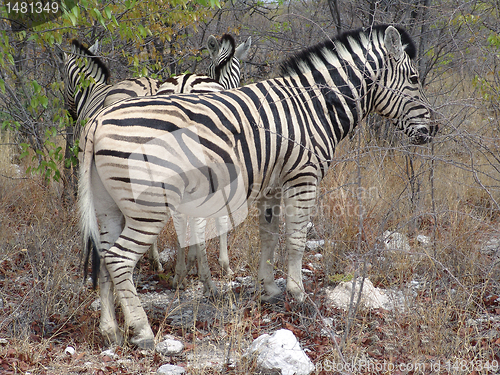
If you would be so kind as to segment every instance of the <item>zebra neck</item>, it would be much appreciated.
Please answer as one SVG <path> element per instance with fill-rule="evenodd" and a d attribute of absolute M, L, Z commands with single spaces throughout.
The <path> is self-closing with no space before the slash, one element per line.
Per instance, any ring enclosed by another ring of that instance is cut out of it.
<path fill-rule="evenodd" d="M 290 86 L 294 86 L 303 98 L 301 101 L 306 105 L 311 101 L 316 109 L 316 116 L 328 135 L 329 135 L 334 146 L 344 138 L 367 116 L 371 109 L 371 88 L 373 85 L 373 79 L 359 80 L 353 80 L 345 79 L 344 77 L 352 78 L 352 74 L 340 73 L 337 69 L 327 68 L 297 75 L 286 77 L 283 79 Z M 300 84 L 302 87 L 297 89 Z"/>

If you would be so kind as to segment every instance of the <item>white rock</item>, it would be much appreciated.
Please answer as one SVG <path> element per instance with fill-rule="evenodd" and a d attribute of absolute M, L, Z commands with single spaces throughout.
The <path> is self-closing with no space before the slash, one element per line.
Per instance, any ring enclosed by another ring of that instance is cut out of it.
<path fill-rule="evenodd" d="M 166 338 L 165 340 L 161 342 L 156 345 L 156 351 L 166 356 L 173 356 L 178 355 L 183 352 L 184 347 L 183 343 L 181 341 L 173 339 L 174 338 Z"/>
<path fill-rule="evenodd" d="M 410 246 L 408 240 L 406 236 L 400 233 L 396 232 L 392 232 L 387 230 L 383 233 L 384 239 L 385 250 L 401 250 L 409 252 L 410 250 Z"/>
<path fill-rule="evenodd" d="M 389 297 L 384 290 L 374 287 L 372 283 L 369 279 L 365 278 L 361 295 L 360 306 L 366 309 L 371 309 L 382 308 L 388 310 L 392 310 L 394 306 Z M 326 294 L 329 302 L 334 306 L 345 310 L 349 309 L 354 280 L 347 282 L 342 282 L 333 289 L 331 288 L 326 288 Z M 355 287 L 355 291 L 353 303 L 356 304 L 358 297 L 361 284 L 361 278 L 358 278 Z"/>
<path fill-rule="evenodd" d="M 307 242 L 306 240 L 306 245 L 305 245 L 308 250 L 315 250 L 319 248 L 320 247 L 324 246 L 325 242 L 324 240 L 308 240 Z"/>
<path fill-rule="evenodd" d="M 252 357 L 256 356 L 257 360 L 257 367 L 262 371 L 281 371 L 281 375 L 308 375 L 314 371 L 315 367 L 309 358 L 301 348 L 294 334 L 290 330 L 280 329 L 272 335 L 264 334 L 255 339 L 245 355 L 245 357 Z"/>
<path fill-rule="evenodd" d="M 68 355 L 72 356 L 74 355 L 76 351 L 74 347 L 70 346 L 69 346 L 65 349 L 64 353 Z"/>
<path fill-rule="evenodd" d="M 6 345 L 10 342 L 8 340 L 4 338 L 0 338 L 0 345 Z"/>
<path fill-rule="evenodd" d="M 98 298 L 92 302 L 90 306 L 90 308 L 94 311 L 100 311 L 101 309 L 101 302 L 100 298 Z"/>
<path fill-rule="evenodd" d="M 106 356 L 112 359 L 117 359 L 118 357 L 118 356 L 114 351 L 113 349 L 108 349 L 100 353 L 101 355 L 102 356 Z"/>
<path fill-rule="evenodd" d="M 487 255 L 493 255 L 499 252 L 500 252 L 500 238 L 494 237 L 493 237 L 484 243 L 480 250 L 483 253 Z"/>
<path fill-rule="evenodd" d="M 161 252 L 159 254 L 159 258 L 160 262 L 166 264 L 170 263 L 175 259 L 176 255 L 176 250 L 172 249 L 166 248 Z"/>
<path fill-rule="evenodd" d="M 426 246 L 430 245 L 431 241 L 430 237 L 420 234 L 416 237 L 416 242 L 422 246 Z"/>
<path fill-rule="evenodd" d="M 177 375 L 184 374 L 186 370 L 182 367 L 169 364 L 164 364 L 166 365 L 162 365 L 157 371 L 157 374 L 166 375 Z"/>

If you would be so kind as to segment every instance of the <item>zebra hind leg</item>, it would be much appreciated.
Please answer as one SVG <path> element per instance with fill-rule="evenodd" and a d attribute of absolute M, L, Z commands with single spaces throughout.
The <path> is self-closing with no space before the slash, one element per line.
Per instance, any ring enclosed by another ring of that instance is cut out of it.
<path fill-rule="evenodd" d="M 172 280 L 172 286 L 175 288 L 183 288 L 185 280 L 189 270 L 186 264 L 185 253 L 186 249 L 187 223 L 187 217 L 183 214 L 176 212 L 172 212 L 172 217 L 178 240 L 177 243 L 177 255 L 176 259 L 175 272 L 174 276 Z"/>
<path fill-rule="evenodd" d="M 227 236 L 228 228 L 228 216 L 217 217 L 215 221 L 217 230 L 217 232 L 219 235 L 219 263 L 222 269 L 224 275 L 230 277 L 235 273 L 231 269 L 229 264 Z"/>
<path fill-rule="evenodd" d="M 206 223 L 206 219 L 191 217 L 189 221 L 191 229 L 191 241 L 196 249 L 196 254 L 198 269 L 198 275 L 200 280 L 204 286 L 204 295 L 208 297 L 212 297 L 217 295 L 217 291 L 211 277 L 211 272 L 209 267 L 206 249 L 205 235 Z M 190 250 L 194 246 L 190 245 Z"/>
<path fill-rule="evenodd" d="M 101 306 L 100 331 L 105 345 L 123 345 L 123 334 L 117 322 L 114 305 L 115 301 L 113 281 L 109 273 L 103 258 L 110 248 L 113 243 L 117 240 L 122 230 L 123 220 L 123 216 L 121 212 L 102 184 L 95 169 L 91 175 L 93 187 L 97 193 L 94 196 L 94 202 L 95 212 L 97 219 L 100 224 L 100 243 L 99 252 L 101 257 L 99 272 L 99 287 Z"/>
<path fill-rule="evenodd" d="M 159 256 L 157 241 L 156 239 L 155 241 L 151 246 L 149 249 L 148 255 L 149 257 L 149 261 L 154 271 L 160 272 L 160 273 L 164 271 L 163 267 L 160 261 Z"/>
<path fill-rule="evenodd" d="M 154 348 L 154 336 L 148 321 L 147 316 L 143 308 L 132 279 L 134 269 L 138 260 L 149 248 L 156 238 L 157 234 L 162 230 L 161 226 L 156 227 L 150 226 L 143 228 L 137 226 L 133 227 L 126 223 L 124 228 L 119 237 L 110 249 L 104 254 L 103 259 L 113 282 L 118 299 L 121 305 L 125 320 L 125 332 L 131 336 L 130 342 L 142 349 L 150 349 Z"/>
<path fill-rule="evenodd" d="M 259 204 L 259 224 L 261 243 L 261 254 L 258 275 L 258 279 L 263 285 L 264 291 L 261 296 L 261 300 L 269 302 L 275 302 L 283 292 L 281 290 L 274 281 L 274 251 L 277 245 L 279 237 L 280 203 L 280 199 L 273 196 L 269 198 L 262 198 Z"/>

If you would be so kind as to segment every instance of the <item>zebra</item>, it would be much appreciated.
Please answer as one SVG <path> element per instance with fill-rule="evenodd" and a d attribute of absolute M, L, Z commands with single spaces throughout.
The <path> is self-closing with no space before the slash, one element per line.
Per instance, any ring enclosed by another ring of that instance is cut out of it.
<path fill-rule="evenodd" d="M 214 35 L 210 35 L 207 41 L 207 46 L 211 59 L 208 69 L 208 75 L 204 76 L 195 74 L 184 74 L 171 77 L 164 82 L 160 82 L 156 80 L 141 81 L 141 79 L 130 79 L 122 81 L 114 85 L 107 95 L 103 104 L 105 108 L 120 100 L 138 96 L 187 93 L 197 93 L 217 91 L 235 88 L 240 86 L 240 60 L 243 60 L 247 55 L 251 46 L 251 37 L 248 37 L 246 41 L 235 47 L 235 42 L 233 37 L 228 34 L 224 34 L 219 42 Z"/>
<path fill-rule="evenodd" d="M 286 291 L 299 303 L 305 300 L 301 269 L 307 227 L 317 194 L 318 186 L 332 162 L 335 146 L 372 111 L 387 117 L 417 145 L 430 142 L 438 130 L 429 102 L 425 96 L 413 61 L 416 51 L 413 41 L 405 30 L 399 26 L 382 25 L 348 32 L 306 49 L 282 62 L 279 77 L 225 91 L 194 95 L 190 94 L 135 98 L 117 103 L 105 109 L 87 125 L 82 139 L 84 147 L 80 169 L 79 202 L 80 221 L 85 240 L 84 253 L 88 262 L 92 253 L 92 271 L 99 284 L 102 304 L 100 332 L 107 343 L 122 343 L 123 337 L 115 317 L 113 287 L 121 304 L 127 333 L 132 344 L 145 348 L 154 347 L 154 336 L 132 280 L 132 273 L 137 261 L 154 241 L 172 211 L 207 217 L 236 212 L 257 202 L 261 243 L 258 279 L 262 284 L 261 299 L 272 301 L 282 293 L 274 280 L 273 265 L 282 201 L 284 209 L 288 263 Z"/>
<path fill-rule="evenodd" d="M 213 34 L 208 37 L 207 46 L 211 59 L 208 71 L 212 77 L 193 74 L 187 74 L 171 77 L 164 82 L 145 77 L 124 80 L 112 86 L 108 84 L 110 75 L 107 66 L 94 54 L 98 48 L 98 42 L 87 49 L 76 40 L 72 41 L 70 56 L 63 52 L 60 46 L 56 45 L 56 52 L 63 67 L 62 71 L 65 82 L 65 97 L 69 112 L 78 125 L 102 109 L 118 101 L 132 97 L 171 93 L 208 92 L 232 88 L 240 86 L 240 66 L 239 61 L 245 58 L 251 46 L 251 36 L 236 48 L 234 39 L 230 34 L 224 34 L 219 42 Z M 179 247 L 173 283 L 176 287 L 183 280 L 198 258 L 199 277 L 204 283 L 204 290 L 206 295 L 214 293 L 215 289 L 211 279 L 205 248 L 205 233 L 206 219 L 190 218 L 190 228 L 193 233 L 190 240 L 186 240 L 187 217 L 176 214 L 173 218 L 180 242 L 183 246 Z M 227 251 L 227 240 L 228 222 L 226 217 L 216 218 L 216 232 L 220 234 L 219 251 L 219 263 L 225 274 L 229 275 L 233 273 L 229 266 L 229 259 Z M 156 242 L 150 248 L 150 255 L 154 268 L 163 271 L 159 258 Z M 82 72 L 89 83 L 86 90 L 78 89 Z M 193 244 L 189 246 L 188 261 L 186 266 L 184 251 L 185 244 Z M 221 80 L 222 84 L 214 80 L 215 77 Z M 79 62 L 77 57 L 83 57 L 83 61 Z M 231 78 L 226 76 L 232 74 Z"/>

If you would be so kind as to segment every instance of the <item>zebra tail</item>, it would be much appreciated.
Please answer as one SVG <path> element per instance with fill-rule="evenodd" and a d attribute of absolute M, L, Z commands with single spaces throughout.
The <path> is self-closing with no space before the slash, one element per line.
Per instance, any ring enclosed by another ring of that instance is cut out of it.
<path fill-rule="evenodd" d="M 94 162 L 92 130 L 90 131 L 85 138 L 82 133 L 81 141 L 85 139 L 85 148 L 82 153 L 82 157 L 80 161 L 80 170 L 78 192 L 78 199 L 80 219 L 81 231 L 83 239 L 84 249 L 83 253 L 84 263 L 84 274 L 85 280 L 87 279 L 90 254 L 92 251 L 92 272 L 93 288 L 96 289 L 98 281 L 100 266 L 100 252 L 99 254 L 100 243 L 99 228 L 95 210 L 93 195 L 91 187 L 91 174 Z"/>

